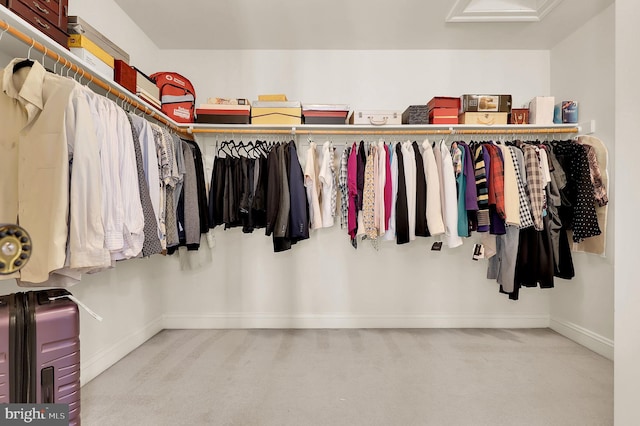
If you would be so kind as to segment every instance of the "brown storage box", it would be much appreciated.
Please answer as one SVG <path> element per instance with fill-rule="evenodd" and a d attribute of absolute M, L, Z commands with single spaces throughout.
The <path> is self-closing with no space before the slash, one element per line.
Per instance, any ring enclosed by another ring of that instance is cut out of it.
<path fill-rule="evenodd" d="M 429 113 L 429 122 L 432 124 L 458 124 L 458 108 L 433 108 Z"/>
<path fill-rule="evenodd" d="M 467 112 L 459 115 L 458 119 L 460 124 L 469 124 L 490 125 L 494 125 L 507 124 L 508 113 L 504 112 Z"/>
<path fill-rule="evenodd" d="M 517 109 L 513 108 L 511 113 L 510 116 L 509 124 L 528 124 L 529 122 L 529 110 L 525 108 L 521 109 Z"/>
<path fill-rule="evenodd" d="M 427 106 L 429 111 L 435 108 L 454 108 L 458 111 L 460 108 L 460 98 L 456 97 L 434 97 L 428 102 Z"/>
<path fill-rule="evenodd" d="M 243 110 L 231 109 L 218 109 L 198 108 L 196 111 L 196 123 L 213 124 L 250 124 L 250 109 Z"/>
<path fill-rule="evenodd" d="M 512 99 L 511 95 L 470 95 L 466 94 L 461 96 L 461 100 L 459 112 L 461 113 L 468 112 L 503 112 L 507 113 L 511 112 Z"/>
<path fill-rule="evenodd" d="M 131 92 L 135 94 L 136 92 L 137 77 L 137 73 L 135 69 L 122 60 L 116 59 L 114 61 L 114 80 L 121 85 Z"/>
<path fill-rule="evenodd" d="M 412 105 L 405 110 L 402 115 L 402 124 L 429 124 L 429 118 L 428 109 L 427 105 Z"/>

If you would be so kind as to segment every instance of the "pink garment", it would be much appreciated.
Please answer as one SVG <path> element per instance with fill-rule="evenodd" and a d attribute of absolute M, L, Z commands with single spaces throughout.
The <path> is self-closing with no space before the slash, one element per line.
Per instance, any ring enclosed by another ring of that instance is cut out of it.
<path fill-rule="evenodd" d="M 350 153 L 347 165 L 347 183 L 349 195 L 348 214 L 348 231 L 351 239 L 355 239 L 357 232 L 357 212 L 356 201 L 358 196 L 357 179 L 357 151 L 358 151 L 356 143 L 354 143 Z"/>
<path fill-rule="evenodd" d="M 391 216 L 392 204 L 392 200 L 393 196 L 392 191 L 391 164 L 391 158 L 390 154 L 391 150 L 385 145 L 383 148 L 387 150 L 386 161 L 385 160 L 386 168 L 386 180 L 384 188 L 385 219 L 385 225 L 386 229 L 389 229 L 389 221 Z"/>

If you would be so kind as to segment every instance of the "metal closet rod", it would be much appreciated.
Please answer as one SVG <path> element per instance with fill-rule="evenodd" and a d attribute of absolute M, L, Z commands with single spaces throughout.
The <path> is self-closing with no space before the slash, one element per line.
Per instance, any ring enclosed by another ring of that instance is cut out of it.
<path fill-rule="evenodd" d="M 183 134 L 188 134 L 187 129 L 177 126 L 163 117 L 155 111 L 144 105 L 113 87 L 96 78 L 91 72 L 87 71 L 51 50 L 31 37 L 23 33 L 6 22 L 0 20 L 0 27 L 5 32 L 7 32 L 30 47 L 34 48 L 64 66 L 77 73 L 81 73 L 83 77 L 88 78 L 94 84 L 100 87 L 109 93 L 113 94 L 122 100 L 128 103 L 137 110 L 141 111 L 172 129 Z"/>
<path fill-rule="evenodd" d="M 189 133 L 248 134 L 260 134 L 315 135 L 480 135 L 498 135 L 529 134 L 561 134 L 580 133 L 579 127 L 561 128 L 553 128 L 519 129 L 515 124 L 513 129 L 506 128 L 496 129 L 430 129 L 408 130 L 364 130 L 351 130 L 347 129 L 343 130 L 338 129 L 334 130 L 302 129 L 298 128 L 294 129 L 251 129 L 249 124 L 247 128 L 234 129 L 224 128 L 191 128 Z"/>

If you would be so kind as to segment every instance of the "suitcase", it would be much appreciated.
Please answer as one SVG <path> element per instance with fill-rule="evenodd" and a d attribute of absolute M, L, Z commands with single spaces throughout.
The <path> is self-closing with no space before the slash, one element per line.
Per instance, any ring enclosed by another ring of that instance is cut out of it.
<path fill-rule="evenodd" d="M 68 404 L 69 408 L 69 425 L 80 425 L 80 362 L 79 317 L 77 304 L 64 297 L 70 292 L 63 289 L 53 289 L 0 296 L 0 403 Z"/>
<path fill-rule="evenodd" d="M 355 111 L 350 118 L 350 124 L 359 125 L 371 125 L 375 126 L 390 125 L 402 125 L 402 114 L 400 111 L 392 110 L 361 110 L 359 111 Z"/>

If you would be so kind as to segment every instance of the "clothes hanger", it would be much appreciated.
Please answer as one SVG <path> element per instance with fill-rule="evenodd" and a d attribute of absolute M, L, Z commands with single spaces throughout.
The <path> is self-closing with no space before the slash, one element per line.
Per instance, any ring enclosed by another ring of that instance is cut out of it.
<path fill-rule="evenodd" d="M 27 58 L 14 64 L 13 70 L 13 74 L 14 73 L 20 70 L 20 69 L 33 66 L 34 62 L 31 58 L 31 52 L 35 44 L 35 40 L 33 40 L 31 45 L 28 51 Z"/>

